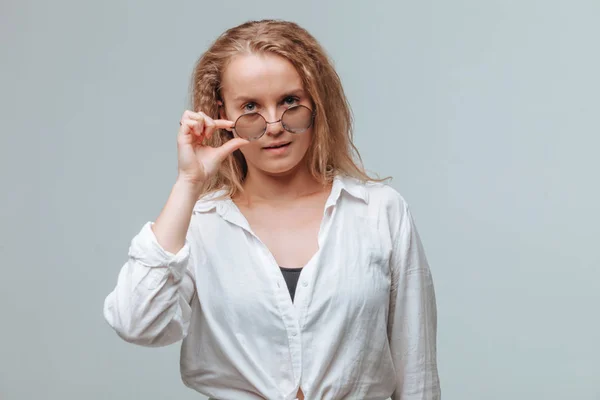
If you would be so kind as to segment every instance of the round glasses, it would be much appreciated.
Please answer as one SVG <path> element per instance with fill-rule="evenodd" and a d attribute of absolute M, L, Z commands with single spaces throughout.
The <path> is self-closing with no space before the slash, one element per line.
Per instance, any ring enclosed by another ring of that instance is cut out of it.
<path fill-rule="evenodd" d="M 265 133 L 269 124 L 273 124 L 281 122 L 284 129 L 291 133 L 303 133 L 311 127 L 314 121 L 315 113 L 306 106 L 298 105 L 288 108 L 284 112 L 279 120 L 271 122 L 267 122 L 265 118 L 260 114 L 256 112 L 244 114 L 237 118 L 233 127 L 233 131 L 240 137 L 250 141 L 257 140 L 261 138 Z"/>

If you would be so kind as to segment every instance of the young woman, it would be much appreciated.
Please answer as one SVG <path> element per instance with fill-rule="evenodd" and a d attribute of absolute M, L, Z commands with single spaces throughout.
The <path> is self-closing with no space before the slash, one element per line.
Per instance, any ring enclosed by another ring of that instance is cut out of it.
<path fill-rule="evenodd" d="M 351 114 L 339 78 L 322 48 L 310 34 L 294 23 L 268 20 L 242 24 L 223 33 L 200 59 L 193 74 L 193 110 L 183 112 L 177 139 L 179 175 L 165 206 L 154 223 L 148 222 L 134 239 L 114 290 L 105 300 L 104 313 L 106 320 L 124 340 L 144 346 L 163 346 L 182 340 L 181 371 L 184 384 L 214 399 L 377 399 L 428 400 L 441 398 L 436 362 L 436 305 L 432 279 L 423 248 L 406 202 L 395 190 L 364 173 L 351 137 Z"/>

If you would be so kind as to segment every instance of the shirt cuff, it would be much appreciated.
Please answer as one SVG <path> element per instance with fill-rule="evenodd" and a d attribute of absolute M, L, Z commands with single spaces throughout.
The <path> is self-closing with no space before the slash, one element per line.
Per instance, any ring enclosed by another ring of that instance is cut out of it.
<path fill-rule="evenodd" d="M 144 266 L 151 268 L 168 268 L 174 273 L 176 280 L 180 279 L 186 268 L 190 253 L 190 246 L 186 237 L 184 245 L 176 254 L 166 251 L 158 242 L 152 228 L 153 222 L 147 222 L 138 234 L 132 240 L 129 250 L 129 256 Z"/>

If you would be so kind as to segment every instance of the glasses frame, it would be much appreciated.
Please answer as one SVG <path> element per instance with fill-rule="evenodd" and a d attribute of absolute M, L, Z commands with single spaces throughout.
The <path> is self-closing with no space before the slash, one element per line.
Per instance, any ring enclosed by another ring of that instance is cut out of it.
<path fill-rule="evenodd" d="M 258 140 L 263 137 L 267 130 L 269 125 L 279 123 L 281 122 L 283 129 L 290 133 L 295 134 L 304 133 L 314 125 L 315 116 L 317 112 L 304 105 L 296 105 L 286 109 L 282 114 L 280 118 L 276 121 L 269 122 L 263 115 L 258 112 L 254 112 L 243 114 L 237 118 L 232 129 L 232 130 L 237 136 L 245 139 L 249 141 L 253 141 Z M 247 138 L 240 136 L 237 132 L 236 127 L 239 120 L 248 115 L 257 115 L 261 117 L 265 122 L 265 127 L 263 131 L 259 136 L 252 138 Z M 295 109 L 300 107 L 307 109 L 311 114 L 310 124 L 305 129 L 300 132 L 294 132 L 288 129 L 283 121 L 284 115 L 290 110 Z"/>

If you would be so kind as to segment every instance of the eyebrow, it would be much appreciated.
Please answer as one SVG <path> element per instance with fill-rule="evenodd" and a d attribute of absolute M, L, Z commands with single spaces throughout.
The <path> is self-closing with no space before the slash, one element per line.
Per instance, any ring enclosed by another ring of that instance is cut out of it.
<path fill-rule="evenodd" d="M 287 91 L 279 98 L 282 99 L 282 100 L 287 97 L 292 96 L 301 97 L 306 94 L 303 88 L 297 88 L 289 91 Z M 238 103 L 255 102 L 258 100 L 254 97 L 245 95 L 240 95 L 233 98 L 233 102 Z"/>

